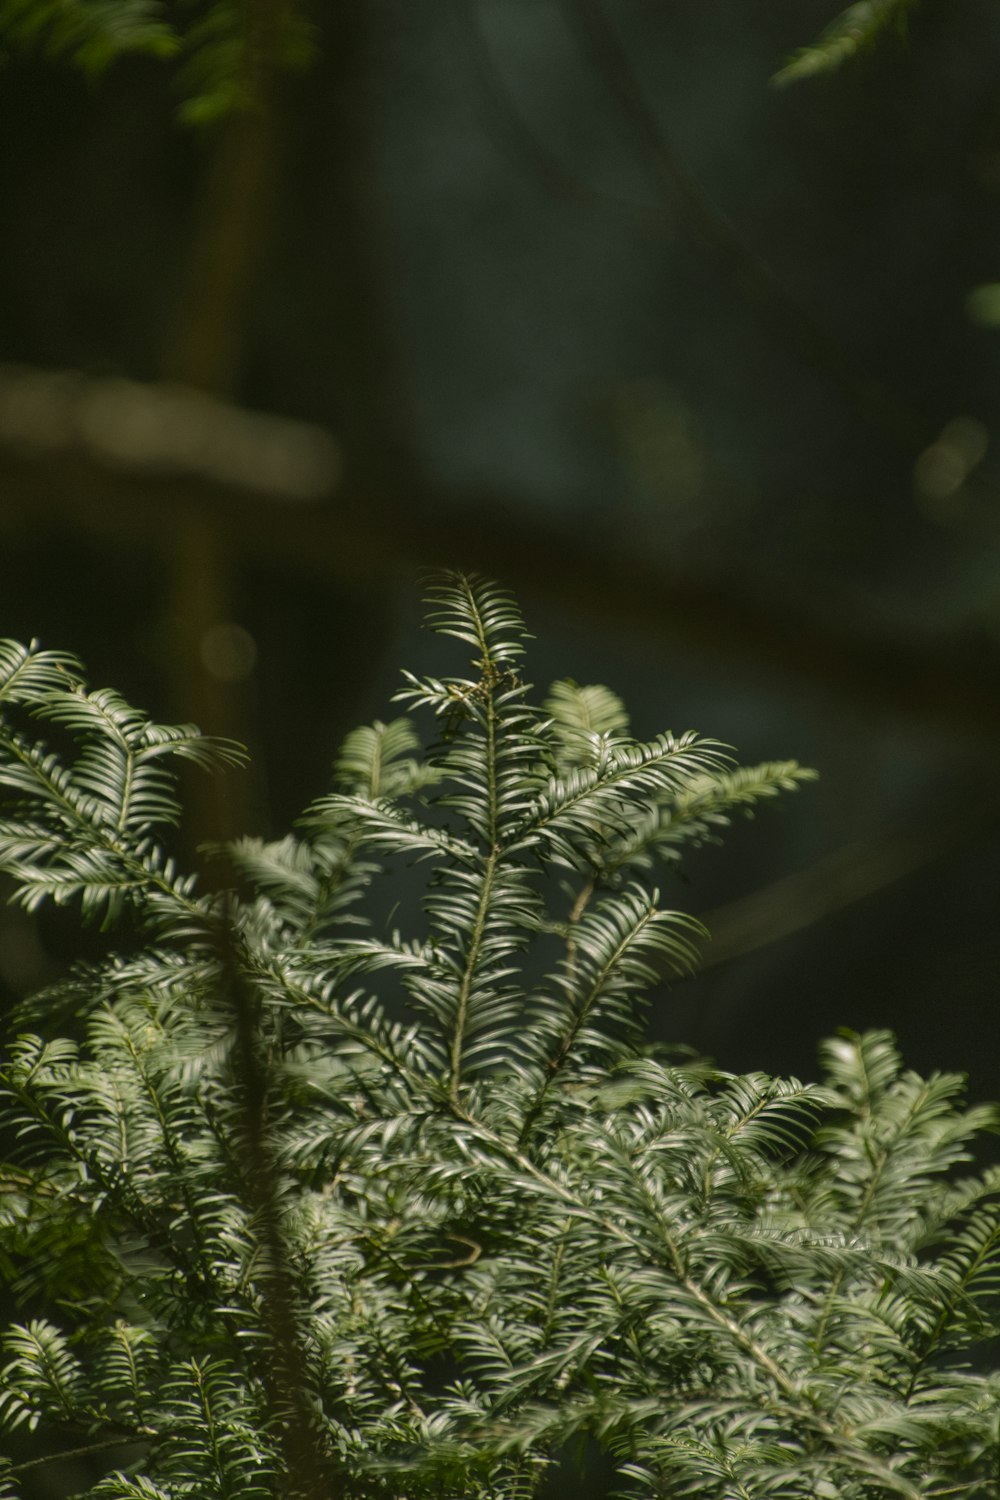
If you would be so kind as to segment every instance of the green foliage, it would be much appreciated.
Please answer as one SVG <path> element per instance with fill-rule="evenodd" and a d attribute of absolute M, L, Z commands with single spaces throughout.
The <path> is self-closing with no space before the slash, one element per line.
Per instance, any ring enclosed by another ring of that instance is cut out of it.
<path fill-rule="evenodd" d="M 0 44 L 12 51 L 36 51 L 53 60 L 69 60 L 91 76 L 103 72 L 117 57 L 130 53 L 141 53 L 163 58 L 173 56 L 180 46 L 176 30 L 166 17 L 166 8 L 161 0 L 2 0 L 0 7 Z"/>
<path fill-rule="evenodd" d="M 776 75 L 775 81 L 782 84 L 834 70 L 875 44 L 884 32 L 891 28 L 904 31 L 909 12 L 916 7 L 917 0 L 857 0 L 834 19 L 814 43 L 798 52 Z"/>
<path fill-rule="evenodd" d="M 165 762 L 182 758 L 203 766 L 240 763 L 240 747 L 204 738 L 193 726 L 156 726 L 109 689 L 87 692 L 71 657 L 0 641 L 0 710 L 7 708 L 0 726 L 0 783 L 10 794 L 0 826 L 0 868 L 17 881 L 16 898 L 31 911 L 48 898 L 60 904 L 79 898 L 85 916 L 101 915 L 110 924 L 127 905 L 153 924 L 203 922 L 205 904 L 192 898 L 194 880 L 181 874 L 154 836 L 159 829 L 176 823 L 180 810 L 173 794 L 174 778 Z M 80 750 L 70 766 L 35 736 L 20 729 L 17 710 L 67 730 Z"/>
<path fill-rule="evenodd" d="M 193 4 L 188 0 L 187 9 L 192 12 L 185 27 L 178 26 L 180 61 L 177 83 L 181 98 L 178 114 L 183 124 L 206 126 L 235 112 L 260 106 L 268 89 L 263 80 L 273 72 L 298 72 L 312 63 L 315 47 L 314 28 L 293 0 L 274 6 L 253 5 L 252 0 L 206 0 Z"/>
<path fill-rule="evenodd" d="M 101 75 L 124 55 L 137 54 L 178 61 L 176 81 L 180 98 L 179 119 L 191 125 L 208 125 L 237 111 L 260 106 L 262 77 L 273 70 L 294 71 L 308 65 L 314 54 L 314 30 L 294 1 L 274 7 L 255 5 L 252 0 L 0 0 L 0 58 L 29 54 L 71 63 L 91 78 Z"/>
<path fill-rule="evenodd" d="M 821 1086 L 673 1061 L 643 1044 L 642 998 L 659 978 L 693 963 L 697 924 L 660 904 L 649 873 L 667 878 L 686 844 L 716 837 L 729 815 L 802 780 L 793 762 L 736 771 L 719 745 L 690 734 L 633 741 L 622 703 L 606 689 L 558 683 L 538 708 L 522 676 L 526 634 L 510 598 L 482 580 L 446 576 L 431 590 L 430 626 L 473 650 L 470 675 L 405 678 L 406 717 L 352 733 L 337 760 L 335 786 L 282 841 L 241 840 L 226 850 L 232 888 L 207 890 L 176 870 L 155 840 L 176 816 L 171 756 L 212 764 L 233 750 L 152 724 L 109 692 L 87 692 L 77 663 L 59 654 L 4 644 L 0 682 L 0 782 L 5 799 L 0 858 L 23 902 L 76 901 L 85 915 L 140 925 L 142 949 L 77 965 L 58 987 L 25 1002 L 1 1075 L 6 1160 L 0 1169 L 0 1262 L 21 1313 L 3 1340 L 0 1425 L 38 1453 L 0 1468 L 0 1494 L 17 1499 L 34 1468 L 68 1451 L 93 1453 L 91 1500 L 251 1497 L 518 1500 L 541 1494 L 556 1464 L 586 1438 L 605 1447 L 620 1495 L 791 1500 L 996 1495 L 1000 1382 L 970 1362 L 995 1337 L 1000 1269 L 1000 1174 L 958 1175 L 994 1110 L 962 1107 L 959 1078 L 906 1073 L 887 1033 L 828 1041 Z M 425 713 L 437 742 L 423 755 L 413 724 Z M 56 751 L 36 739 L 45 725 L 62 737 Z"/>

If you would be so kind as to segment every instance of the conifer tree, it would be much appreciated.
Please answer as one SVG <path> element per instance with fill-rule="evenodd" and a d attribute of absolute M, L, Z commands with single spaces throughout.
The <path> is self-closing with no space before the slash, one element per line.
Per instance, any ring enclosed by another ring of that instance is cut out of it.
<path fill-rule="evenodd" d="M 887 1033 L 844 1034 L 822 1045 L 822 1084 L 723 1071 L 646 1045 L 642 1007 L 653 983 L 696 962 L 698 924 L 661 903 L 657 887 L 689 845 L 717 837 L 731 815 L 802 782 L 795 762 L 736 769 L 720 744 L 689 733 L 634 740 L 622 702 L 608 689 L 558 682 L 538 706 L 524 677 L 527 634 L 511 598 L 483 579 L 447 574 L 431 586 L 429 623 L 473 663 L 463 676 L 405 678 L 402 716 L 349 734 L 336 763 L 335 785 L 283 840 L 241 839 L 214 856 L 228 878 L 182 874 L 164 844 L 178 818 L 174 763 L 233 764 L 237 748 L 152 722 L 110 690 L 90 690 L 71 656 L 7 642 L 0 649 L 0 865 L 27 909 L 61 902 L 108 929 L 110 950 L 22 1003 L 3 1063 L 0 1263 L 18 1312 L 2 1339 L 0 1497 L 26 1500 L 51 1461 L 71 1453 L 94 1466 L 87 1500 L 523 1500 L 540 1495 L 580 1441 L 602 1445 L 621 1496 L 756 1500 L 995 1497 L 1000 1479 L 1000 1380 L 983 1363 L 996 1327 L 1000 1250 L 999 1173 L 970 1174 L 970 1142 L 997 1114 L 963 1105 L 960 1077 L 906 1072 Z M 417 880 L 423 895 L 390 914 L 394 890 Z"/>

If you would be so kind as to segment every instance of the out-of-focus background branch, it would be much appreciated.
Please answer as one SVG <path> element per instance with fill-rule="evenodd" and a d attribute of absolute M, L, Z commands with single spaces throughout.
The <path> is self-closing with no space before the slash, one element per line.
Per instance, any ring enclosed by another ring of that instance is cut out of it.
<path fill-rule="evenodd" d="M 211 0 L 183 13 L 122 1 L 116 31 L 72 5 L 31 37 L 1 0 L 0 545 L 4 635 L 44 635 L 151 708 L 250 742 L 256 771 L 194 806 L 203 837 L 237 829 L 278 834 L 324 783 L 338 735 L 384 709 L 399 663 L 431 661 L 435 647 L 417 632 L 416 575 L 425 564 L 479 566 L 516 588 L 541 639 L 533 676 L 607 680 L 630 701 L 639 732 L 692 726 L 734 741 L 746 760 L 793 755 L 820 768 L 817 788 L 696 858 L 667 899 L 709 917 L 717 936 L 702 977 L 663 994 L 656 1034 L 701 1045 L 730 1066 L 809 1069 L 814 1037 L 835 1024 L 894 1025 L 916 1067 L 972 1066 L 975 1090 L 995 1093 L 1000 1044 L 992 1018 L 998 876 L 993 748 L 1000 726 L 1000 488 L 994 476 L 1000 358 L 1000 18 L 986 0 L 914 8 L 906 39 L 833 30 L 791 68 L 796 87 L 774 89 L 771 77 L 835 16 L 829 0 L 641 6 L 628 0 L 490 0 L 303 8 L 286 0 Z M 0 924 L 0 980 L 9 994 L 45 979 L 59 963 L 59 922 L 33 929 L 12 913 Z"/>

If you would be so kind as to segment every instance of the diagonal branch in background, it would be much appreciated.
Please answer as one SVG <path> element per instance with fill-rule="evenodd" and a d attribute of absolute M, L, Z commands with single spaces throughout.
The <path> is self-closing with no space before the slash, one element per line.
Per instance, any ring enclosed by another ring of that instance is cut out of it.
<path fill-rule="evenodd" d="M 565 201 L 626 216 L 646 232 L 662 239 L 670 226 L 661 206 L 622 198 L 596 188 L 568 167 L 526 120 L 513 97 L 482 28 L 475 0 L 455 0 L 455 11 L 464 35 L 467 49 L 478 77 L 488 123 L 513 160 L 522 163 L 547 191 Z"/>
<path fill-rule="evenodd" d="M 840 846 L 804 870 L 780 879 L 748 895 L 701 916 L 711 939 L 700 952 L 698 974 L 802 931 L 953 854 L 995 837 L 1000 802 L 992 797 L 928 824 L 926 817 L 917 814 L 910 823 L 884 828 L 876 839 Z"/>
<path fill-rule="evenodd" d="M 178 307 L 164 358 L 165 377 L 211 391 L 226 391 L 233 387 L 240 359 L 245 311 L 267 242 L 276 182 L 276 99 L 281 68 L 279 42 L 290 8 L 290 0 L 248 0 L 239 8 L 240 30 L 233 40 L 240 60 L 236 96 L 212 143 L 199 212 Z"/>
<path fill-rule="evenodd" d="M 885 384 L 869 375 L 856 358 L 795 300 L 769 263 L 747 246 L 730 220 L 720 211 L 678 157 L 646 97 L 629 56 L 597 0 L 562 0 L 564 12 L 586 56 L 616 103 L 653 187 L 671 220 L 681 224 L 710 257 L 735 292 L 784 338 L 807 364 L 840 391 L 864 421 L 894 445 L 912 456 L 921 451 L 933 435 L 929 424 Z"/>
<path fill-rule="evenodd" d="M 0 444 L 42 457 L 63 452 L 82 452 L 107 469 L 148 479 L 159 477 L 215 484 L 289 504 L 326 498 L 340 486 L 341 447 L 328 432 L 312 424 L 247 409 L 221 397 L 187 384 L 141 382 L 118 377 L 96 377 L 72 370 L 43 370 L 16 364 L 0 364 Z"/>

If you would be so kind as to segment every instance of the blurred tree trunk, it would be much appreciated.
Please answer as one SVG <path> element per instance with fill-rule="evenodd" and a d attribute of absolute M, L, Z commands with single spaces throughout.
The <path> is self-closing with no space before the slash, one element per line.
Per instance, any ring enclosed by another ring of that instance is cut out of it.
<path fill-rule="evenodd" d="M 344 493 L 335 503 L 393 514 L 419 487 L 416 451 L 395 339 L 385 232 L 377 190 L 377 126 L 380 119 L 378 33 L 369 6 L 339 5 L 324 16 L 319 78 L 308 83 L 323 102 L 307 119 L 313 138 L 302 154 L 308 162 L 319 156 L 329 169 L 317 201 L 304 206 L 313 224 L 318 218 L 330 252 L 319 315 L 329 330 L 326 355 L 336 370 L 337 409 L 329 415 L 344 452 Z M 225 121 L 206 170 L 200 211 L 176 319 L 164 360 L 165 378 L 239 399 L 244 381 L 248 319 L 286 184 L 281 179 L 282 82 L 275 60 L 274 33 L 280 22 L 280 1 L 261 0 L 251 13 L 257 30 L 251 47 L 246 107 Z M 175 516 L 167 619 L 175 704 L 210 731 L 249 742 L 261 764 L 256 784 L 246 784 L 225 809 L 202 788 L 193 822 L 215 839 L 266 819 L 260 731 L 247 683 L 219 681 L 204 660 L 206 635 L 245 609 L 224 521 L 194 500 Z M 377 643 L 384 630 L 384 594 L 368 592 L 356 630 Z"/>

